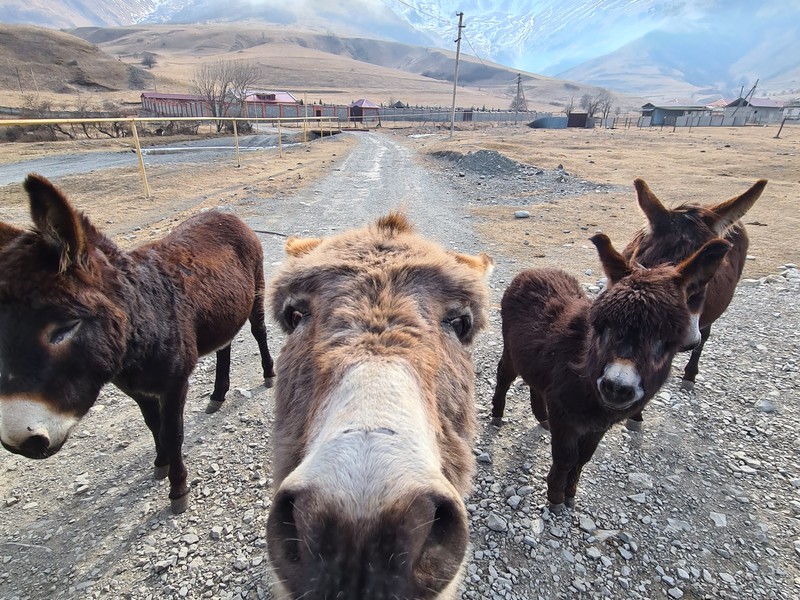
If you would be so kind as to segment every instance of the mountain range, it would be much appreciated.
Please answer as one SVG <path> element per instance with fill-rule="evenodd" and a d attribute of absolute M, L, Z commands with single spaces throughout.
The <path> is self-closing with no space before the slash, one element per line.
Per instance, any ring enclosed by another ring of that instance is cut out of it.
<path fill-rule="evenodd" d="M 7 0 L 0 7 L 0 23 L 23 23 L 62 28 L 92 25 L 119 26 L 140 23 L 197 23 L 213 21 L 255 20 L 346 36 L 366 37 L 422 46 L 434 46 L 454 50 L 459 12 L 465 13 L 461 52 L 531 73 L 537 73 L 605 87 L 655 100 L 677 97 L 734 97 L 758 82 L 758 95 L 800 96 L 800 2 L 737 0 L 442 0 L 352 0 L 344 4 L 322 0 L 298 0 L 292 3 L 274 0 L 113 0 Z"/>

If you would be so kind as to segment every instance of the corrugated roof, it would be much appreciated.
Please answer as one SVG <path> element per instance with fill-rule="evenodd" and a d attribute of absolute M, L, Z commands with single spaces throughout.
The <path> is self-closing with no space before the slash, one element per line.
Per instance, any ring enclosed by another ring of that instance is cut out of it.
<path fill-rule="evenodd" d="M 197 101 L 203 101 L 206 99 L 201 96 L 189 94 L 176 94 L 148 92 L 142 92 L 141 98 L 161 100 L 174 100 Z"/>
<path fill-rule="evenodd" d="M 368 100 L 363 98 L 353 102 L 348 106 L 352 107 L 373 108 L 379 108 L 379 106 Z"/>
<path fill-rule="evenodd" d="M 299 101 L 290 92 L 286 91 L 262 90 L 248 90 L 246 94 L 246 100 L 251 101 L 256 101 L 282 103 L 296 103 Z M 266 99 L 267 96 L 274 96 L 274 98 Z"/>

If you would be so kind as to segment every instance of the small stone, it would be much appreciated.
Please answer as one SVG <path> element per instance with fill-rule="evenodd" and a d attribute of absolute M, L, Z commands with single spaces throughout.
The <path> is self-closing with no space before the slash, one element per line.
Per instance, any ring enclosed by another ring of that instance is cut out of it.
<path fill-rule="evenodd" d="M 188 544 L 194 544 L 198 543 L 200 537 L 193 533 L 188 533 L 182 537 L 182 540 Z"/>
<path fill-rule="evenodd" d="M 515 211 L 514 215 L 516 219 L 523 219 L 530 218 L 530 214 L 528 211 L 520 210 L 519 211 Z"/>
<path fill-rule="evenodd" d="M 710 512 L 710 517 L 714 523 L 716 527 L 722 528 L 727 527 L 727 519 L 726 515 L 721 513 L 715 512 Z"/>
<path fill-rule="evenodd" d="M 494 512 L 491 512 L 488 517 L 487 521 L 487 525 L 490 530 L 497 532 L 503 532 L 507 531 L 508 527 L 507 521 L 503 518 Z"/>
<path fill-rule="evenodd" d="M 758 402 L 757 407 L 759 411 L 765 413 L 770 414 L 775 412 L 776 408 L 775 404 L 767 400 L 762 400 Z"/>
<path fill-rule="evenodd" d="M 19 498 L 15 497 L 12 496 L 5 499 L 5 505 L 6 507 L 10 507 L 18 503 L 19 502 Z"/>
<path fill-rule="evenodd" d="M 248 390 L 241 388 L 236 388 L 236 392 L 241 396 L 248 399 L 253 397 L 252 396 L 252 392 Z"/>
<path fill-rule="evenodd" d="M 598 549 L 594 547 L 591 547 L 587 549 L 586 554 L 589 558 L 595 559 L 599 559 L 602 555 L 602 554 L 599 549 Z"/>
<path fill-rule="evenodd" d="M 519 506 L 522 501 L 521 497 L 517 495 L 514 495 L 507 499 L 507 503 L 512 509 L 516 510 Z"/>
<path fill-rule="evenodd" d="M 553 537 L 558 538 L 563 538 L 565 534 L 564 529 L 558 526 L 554 526 L 550 528 L 550 533 Z"/>
<path fill-rule="evenodd" d="M 643 492 L 640 493 L 631 495 L 628 496 L 628 499 L 632 500 L 632 501 L 637 503 L 642 504 L 646 503 L 646 494 Z"/>
<path fill-rule="evenodd" d="M 679 588 L 675 587 L 668 589 L 668 595 L 676 600 L 682 598 L 684 594 L 682 590 Z"/>
<path fill-rule="evenodd" d="M 735 583 L 735 579 L 731 574 L 724 572 L 720 572 L 719 575 L 720 579 L 729 584 L 733 584 Z"/>
<path fill-rule="evenodd" d="M 594 521 L 589 517 L 582 514 L 579 519 L 579 525 L 580 529 L 587 533 L 593 533 L 596 529 L 596 525 Z"/>
<path fill-rule="evenodd" d="M 483 452 L 479 454 L 477 458 L 477 462 L 484 464 L 491 464 L 492 461 L 490 456 L 487 452 Z"/>
<path fill-rule="evenodd" d="M 623 547 L 620 547 L 619 550 L 620 555 L 626 560 L 630 560 L 633 558 L 633 554 L 628 550 Z"/>
<path fill-rule="evenodd" d="M 645 473 L 634 472 L 628 474 L 628 481 L 634 488 L 648 490 L 653 489 L 654 485 L 653 480 L 651 476 Z"/>
<path fill-rule="evenodd" d="M 221 538 L 222 532 L 222 527 L 220 526 L 213 526 L 210 532 L 210 536 L 212 540 L 218 540 Z"/>

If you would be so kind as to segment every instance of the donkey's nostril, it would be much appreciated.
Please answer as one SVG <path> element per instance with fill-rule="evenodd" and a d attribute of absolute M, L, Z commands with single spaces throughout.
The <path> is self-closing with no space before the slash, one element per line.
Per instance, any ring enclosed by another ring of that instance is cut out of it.
<path fill-rule="evenodd" d="M 50 445 L 50 438 L 42 434 L 37 434 L 29 437 L 20 445 L 19 450 L 24 455 L 33 458 L 41 458 L 45 456 Z"/>
<path fill-rule="evenodd" d="M 633 386 L 620 382 L 615 379 L 605 378 L 601 380 L 601 392 L 605 395 L 608 400 L 612 400 L 620 404 L 630 402 L 635 396 L 636 391 Z"/>

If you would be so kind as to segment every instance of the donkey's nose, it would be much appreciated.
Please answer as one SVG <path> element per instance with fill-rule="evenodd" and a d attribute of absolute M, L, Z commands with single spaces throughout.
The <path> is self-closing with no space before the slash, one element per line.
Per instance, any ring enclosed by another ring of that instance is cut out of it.
<path fill-rule="evenodd" d="M 50 444 L 50 438 L 45 434 L 35 434 L 30 436 L 21 443 L 19 447 L 20 454 L 30 458 L 43 458 L 49 455 L 48 451 Z"/>
<path fill-rule="evenodd" d="M 600 385 L 600 390 L 606 400 L 615 404 L 626 405 L 630 403 L 634 399 L 636 391 L 634 386 L 624 383 L 614 379 L 602 378 Z"/>
<path fill-rule="evenodd" d="M 428 597 L 445 589 L 458 575 L 469 538 L 465 507 L 459 498 L 436 492 L 430 492 L 371 506 L 357 506 L 358 501 L 331 501 L 322 490 L 284 490 L 276 496 L 268 520 L 268 545 L 271 562 L 290 597 L 329 598 L 407 598 Z"/>

